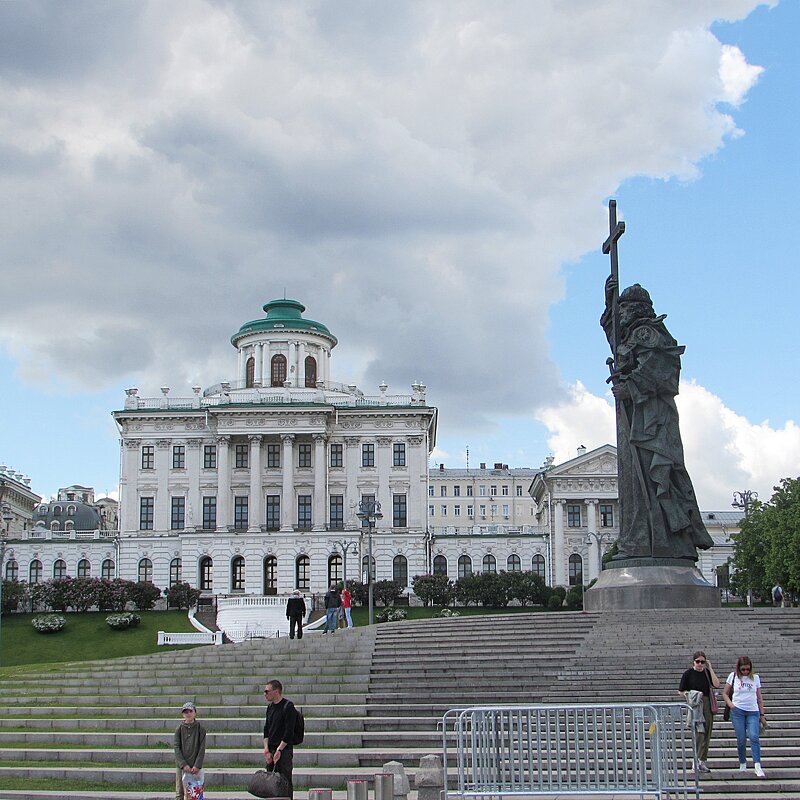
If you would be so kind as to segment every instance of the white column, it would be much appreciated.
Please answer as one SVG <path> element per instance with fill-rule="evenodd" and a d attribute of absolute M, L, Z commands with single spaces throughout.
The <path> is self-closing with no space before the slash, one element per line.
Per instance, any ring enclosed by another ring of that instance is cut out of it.
<path fill-rule="evenodd" d="M 289 355 L 287 361 L 287 374 L 286 378 L 291 381 L 294 386 L 297 386 L 297 372 L 296 368 L 297 354 L 297 342 L 292 340 L 289 344 Z M 295 369 L 293 374 L 292 370 L 293 365 Z"/>
<path fill-rule="evenodd" d="M 171 454 L 169 440 L 158 440 L 156 444 L 155 457 L 155 465 L 157 485 L 155 504 L 154 531 L 166 531 L 170 530 L 170 502 L 168 484 L 170 463 L 169 459 Z"/>
<path fill-rule="evenodd" d="M 322 433 L 313 434 L 315 447 L 314 458 L 314 495 L 313 518 L 313 530 L 320 531 L 325 530 L 327 517 L 326 511 L 327 495 L 326 491 L 327 479 L 326 435 Z"/>
<path fill-rule="evenodd" d="M 588 575 L 584 575 L 583 583 L 587 584 L 593 579 L 599 576 L 600 570 L 599 549 L 600 545 L 595 537 L 597 535 L 597 511 L 598 499 L 588 499 L 584 501 L 587 507 L 587 530 L 595 536 L 587 536 L 589 552 L 588 565 Z"/>
<path fill-rule="evenodd" d="M 251 532 L 259 532 L 264 519 L 263 500 L 264 495 L 262 485 L 261 452 L 262 435 L 249 435 L 250 445 L 250 485 L 248 507 L 249 525 L 247 529 Z"/>
<path fill-rule="evenodd" d="M 237 380 L 241 381 L 243 386 L 246 378 L 246 361 L 243 349 L 239 346 L 238 353 L 238 357 Z"/>
<path fill-rule="evenodd" d="M 297 358 L 297 367 L 296 371 L 297 377 L 297 387 L 305 387 L 305 366 L 306 348 L 304 342 L 299 342 Z"/>
<path fill-rule="evenodd" d="M 226 531 L 231 523 L 230 504 L 230 465 L 229 450 L 230 436 L 218 436 L 217 442 L 217 532 Z"/>
<path fill-rule="evenodd" d="M 258 343 L 253 347 L 254 367 L 254 381 L 263 385 L 263 343 Z"/>
<path fill-rule="evenodd" d="M 271 386 L 271 363 L 268 345 L 262 343 L 262 347 L 260 353 L 262 380 L 262 385 Z"/>
<path fill-rule="evenodd" d="M 283 444 L 282 475 L 281 522 L 280 531 L 290 531 L 294 530 L 295 508 L 294 484 L 293 442 L 295 438 L 294 434 L 282 434 Z"/>
<path fill-rule="evenodd" d="M 566 586 L 565 553 L 564 522 L 564 500 L 555 500 L 553 504 L 553 512 L 554 516 L 553 525 L 553 561 L 552 570 L 554 586 Z"/>
<path fill-rule="evenodd" d="M 202 504 L 200 492 L 200 464 L 202 439 L 190 439 L 186 441 L 187 451 L 186 460 L 187 468 L 188 490 L 186 516 L 186 527 L 192 529 L 200 529 L 202 525 Z"/>
<path fill-rule="evenodd" d="M 360 469 L 360 437 L 345 437 L 345 471 L 347 484 L 345 500 L 346 526 L 354 526 L 360 529 L 361 521 L 355 516 L 360 499 L 358 491 L 357 480 Z"/>
<path fill-rule="evenodd" d="M 120 484 L 120 512 L 119 531 L 137 531 L 139 526 L 138 507 L 138 478 L 141 454 L 141 442 L 137 440 L 124 440 L 123 466 Z"/>
<path fill-rule="evenodd" d="M 390 469 L 392 453 L 391 448 L 392 440 L 388 437 L 378 437 L 376 451 L 376 465 L 378 476 L 378 494 L 377 499 L 380 503 L 383 515 L 383 519 L 376 523 L 376 527 L 392 528 L 393 512 L 392 499 L 389 482 Z"/>
<path fill-rule="evenodd" d="M 424 531 L 426 530 L 427 510 L 428 501 L 427 492 L 427 455 L 424 436 L 408 436 L 406 440 L 407 467 L 409 474 L 409 492 L 407 498 L 408 527 Z M 466 502 L 462 510 L 466 520 Z"/>

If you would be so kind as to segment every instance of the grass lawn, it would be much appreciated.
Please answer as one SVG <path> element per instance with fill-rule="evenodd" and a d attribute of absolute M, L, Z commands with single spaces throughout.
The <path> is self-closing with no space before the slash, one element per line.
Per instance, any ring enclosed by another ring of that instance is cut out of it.
<path fill-rule="evenodd" d="M 59 632 L 47 634 L 38 633 L 31 624 L 31 619 L 39 614 L 15 614 L 3 616 L 0 660 L 1 672 L 6 672 L 5 668 L 23 665 L 36 665 L 60 662 L 118 658 L 125 656 L 146 654 L 165 650 L 157 646 L 157 634 L 159 630 L 174 632 L 193 632 L 185 611 L 151 611 L 139 613 L 142 619 L 139 626 L 121 631 L 112 630 L 104 621 L 111 612 L 66 613 L 66 626 Z"/>

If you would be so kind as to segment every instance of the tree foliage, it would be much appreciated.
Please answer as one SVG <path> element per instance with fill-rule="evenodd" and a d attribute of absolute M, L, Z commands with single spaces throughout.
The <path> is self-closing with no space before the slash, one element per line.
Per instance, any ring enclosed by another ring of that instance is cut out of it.
<path fill-rule="evenodd" d="M 444 606 L 449 605 L 453 598 L 454 589 L 452 581 L 449 580 L 446 575 L 433 575 L 428 574 L 414 576 L 412 580 L 412 589 L 417 596 L 422 601 L 424 606 L 435 605 L 440 605 Z"/>

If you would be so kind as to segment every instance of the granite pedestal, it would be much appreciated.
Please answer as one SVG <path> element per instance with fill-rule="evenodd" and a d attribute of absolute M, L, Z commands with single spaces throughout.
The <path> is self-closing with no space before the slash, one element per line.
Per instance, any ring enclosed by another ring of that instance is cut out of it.
<path fill-rule="evenodd" d="M 604 611 L 642 609 L 692 608 L 718 608 L 721 604 L 719 590 L 707 582 L 695 566 L 670 564 L 657 564 L 655 559 L 632 559 L 617 564 L 613 562 L 604 569 L 594 586 L 584 593 L 584 610 L 589 611 Z"/>

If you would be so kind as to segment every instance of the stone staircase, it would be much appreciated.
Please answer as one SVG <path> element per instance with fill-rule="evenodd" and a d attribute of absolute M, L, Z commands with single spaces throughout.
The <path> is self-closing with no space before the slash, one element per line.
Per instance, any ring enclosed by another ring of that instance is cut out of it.
<path fill-rule="evenodd" d="M 183 701 L 194 700 L 208 732 L 207 780 L 209 800 L 245 798 L 248 776 L 262 764 L 263 684 L 272 676 L 284 681 L 286 695 L 304 709 L 307 737 L 295 754 L 296 799 L 310 787 L 333 787 L 340 796 L 347 778 L 371 776 L 388 760 L 402 761 L 412 776 L 421 756 L 442 749 L 437 724 L 447 708 L 476 704 L 678 701 L 677 684 L 695 649 L 705 649 L 723 682 L 739 654 L 750 654 L 762 679 L 770 726 L 762 741 L 766 781 L 738 773 L 735 744 L 730 722 L 716 721 L 709 761 L 713 773 L 701 781 L 702 796 L 711 800 L 759 800 L 800 796 L 800 613 L 795 609 L 630 612 L 625 615 L 570 613 L 532 613 L 394 623 L 295 640 L 275 639 L 160 653 L 152 656 L 70 665 L 57 670 L 21 669 L 0 681 L 0 799 L 172 798 L 173 762 L 171 743 Z M 4 788 L 12 778 L 19 784 L 15 789 Z"/>

